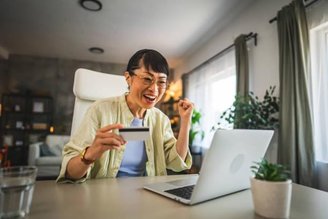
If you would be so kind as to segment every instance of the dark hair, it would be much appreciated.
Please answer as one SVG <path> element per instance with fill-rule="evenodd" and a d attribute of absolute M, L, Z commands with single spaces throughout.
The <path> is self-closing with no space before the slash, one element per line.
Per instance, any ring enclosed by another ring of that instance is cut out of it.
<path fill-rule="evenodd" d="M 150 49 L 144 49 L 137 51 L 130 59 L 128 63 L 126 71 L 128 71 L 131 76 L 134 72 L 133 71 L 140 68 L 142 63 L 147 70 L 152 70 L 159 73 L 163 73 L 169 76 L 169 69 L 167 61 L 158 51 Z"/>

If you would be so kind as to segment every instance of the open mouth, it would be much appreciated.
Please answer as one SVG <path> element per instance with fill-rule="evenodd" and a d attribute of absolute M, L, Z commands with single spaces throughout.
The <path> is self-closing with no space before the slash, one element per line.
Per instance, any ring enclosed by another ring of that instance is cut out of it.
<path fill-rule="evenodd" d="M 156 96 L 148 95 L 143 95 L 147 101 L 147 102 L 151 102 L 152 103 L 156 100 Z"/>

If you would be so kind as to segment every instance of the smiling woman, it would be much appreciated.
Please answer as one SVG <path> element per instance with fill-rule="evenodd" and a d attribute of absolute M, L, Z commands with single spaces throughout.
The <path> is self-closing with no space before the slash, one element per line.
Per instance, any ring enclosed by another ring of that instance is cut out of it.
<path fill-rule="evenodd" d="M 181 123 L 178 139 L 174 137 L 168 117 L 154 106 L 162 98 L 167 86 L 167 78 L 169 74 L 169 69 L 167 61 L 159 52 L 149 49 L 144 49 L 137 52 L 131 57 L 124 75 L 130 91 L 122 96 L 109 98 L 97 101 L 90 107 L 79 129 L 64 148 L 62 167 L 58 181 L 80 182 L 90 178 L 167 175 L 166 170 L 180 171 L 191 168 L 191 158 L 188 146 L 189 133 L 193 104 L 188 100 L 180 100 L 178 107 Z M 150 140 L 136 140 L 127 142 L 117 131 L 124 127 L 149 127 Z"/>

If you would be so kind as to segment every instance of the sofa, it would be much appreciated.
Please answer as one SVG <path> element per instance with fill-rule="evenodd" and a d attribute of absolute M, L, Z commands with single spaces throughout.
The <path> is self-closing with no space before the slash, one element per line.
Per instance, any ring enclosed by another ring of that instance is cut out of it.
<path fill-rule="evenodd" d="M 29 148 L 28 159 L 28 165 L 32 165 L 37 167 L 38 171 L 37 178 L 40 179 L 55 179 L 59 174 L 61 164 L 62 160 L 62 151 L 63 147 L 69 140 L 71 136 L 65 135 L 48 135 L 45 140 L 45 142 L 39 142 L 30 144 Z"/>

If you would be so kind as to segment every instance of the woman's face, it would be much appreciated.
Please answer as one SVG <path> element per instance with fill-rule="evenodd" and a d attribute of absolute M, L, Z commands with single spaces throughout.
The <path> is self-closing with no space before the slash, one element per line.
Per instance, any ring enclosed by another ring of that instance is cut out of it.
<path fill-rule="evenodd" d="M 130 87 L 130 92 L 129 96 L 132 97 L 129 99 L 135 103 L 138 107 L 148 109 L 154 107 L 156 103 L 160 100 L 165 92 L 167 83 L 167 75 L 164 73 L 159 73 L 155 72 L 151 69 L 147 70 L 142 64 L 142 67 L 138 69 L 134 70 L 134 75 L 129 75 L 126 71 L 126 78 Z"/>

